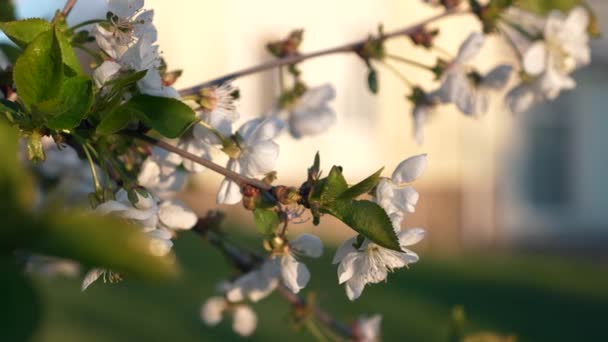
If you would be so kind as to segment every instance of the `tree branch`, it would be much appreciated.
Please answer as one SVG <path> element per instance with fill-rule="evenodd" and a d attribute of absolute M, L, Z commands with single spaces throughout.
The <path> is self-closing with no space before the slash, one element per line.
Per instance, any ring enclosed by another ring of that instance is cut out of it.
<path fill-rule="evenodd" d="M 64 16 L 67 16 L 70 12 L 74 6 L 76 4 L 77 0 L 68 0 L 63 9 L 62 12 Z"/>
<path fill-rule="evenodd" d="M 227 259 L 243 273 L 247 273 L 256 267 L 264 258 L 252 252 L 246 251 L 224 240 L 221 235 L 214 232 L 211 227 L 218 226 L 223 218 L 223 216 L 217 212 L 211 212 L 208 216 L 199 220 L 193 230 L 201 236 L 206 238 L 213 246 L 219 248 Z M 312 313 L 317 320 L 338 334 L 349 339 L 356 339 L 357 337 L 353 328 L 333 318 L 330 314 L 316 305 Z M 277 287 L 277 292 L 287 300 L 292 306 L 306 306 L 306 299 L 299 295 L 295 294 L 282 284 Z"/>
<path fill-rule="evenodd" d="M 166 142 L 155 138 L 144 135 L 130 135 L 133 137 L 179 155 L 184 158 L 190 160 L 226 177 L 235 182 L 241 187 L 245 185 L 250 185 L 260 189 L 268 191 L 272 189 L 272 186 L 259 180 L 246 177 L 240 174 L 219 165 L 207 159 L 192 154 Z"/>
<path fill-rule="evenodd" d="M 197 94 L 202 88 L 221 84 L 227 81 L 248 75 L 276 68 L 281 66 L 295 64 L 305 60 L 338 53 L 344 53 L 355 52 L 365 44 L 369 40 L 365 39 L 339 46 L 318 51 L 294 56 L 287 57 L 263 63 L 259 65 L 238 71 L 213 79 L 192 87 L 180 90 L 180 94 L 184 96 Z M 458 10 L 448 10 L 440 14 L 422 21 L 414 25 L 402 29 L 387 33 L 377 38 L 383 40 L 408 35 L 425 26 L 435 21 L 454 14 L 461 14 L 466 12 Z"/>

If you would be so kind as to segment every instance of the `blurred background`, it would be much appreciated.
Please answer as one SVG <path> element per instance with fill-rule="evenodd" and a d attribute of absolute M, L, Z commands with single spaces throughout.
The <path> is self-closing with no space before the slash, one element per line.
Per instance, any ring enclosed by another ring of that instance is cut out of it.
<path fill-rule="evenodd" d="M 411 91 L 389 72 L 380 68 L 380 93 L 375 96 L 367 92 L 365 64 L 353 56 L 337 55 L 312 60 L 302 64 L 304 79 L 310 86 L 331 82 L 338 91 L 333 107 L 338 114 L 338 124 L 321 136 L 296 141 L 285 135 L 280 138 L 281 154 L 277 168 L 280 183 L 301 184 L 316 151 L 320 151 L 323 168 L 327 170 L 334 164 L 343 166 L 348 180 L 357 181 L 382 166 L 391 171 L 404 158 L 421 153 L 429 154 L 429 167 L 415 185 L 421 197 L 415 214 L 408 216 L 405 227 L 424 227 L 429 232 L 423 244 L 414 247 L 422 259 L 409 270 L 390 275 L 388 283 L 368 287 L 360 300 L 350 304 L 336 280 L 334 267 L 329 265 L 335 246 L 353 233 L 341 223 L 326 218 L 318 228 L 307 222 L 296 228 L 323 236 L 329 245 L 325 258 L 311 262 L 313 278 L 309 287 L 336 316 L 354 320 L 360 314 L 383 313 L 384 340 L 445 341 L 450 331 L 450 314 L 454 306 L 463 305 L 468 317 L 467 332 L 489 330 L 517 336 L 519 341 L 606 341 L 605 317 L 608 312 L 608 248 L 608 173 L 606 95 L 608 91 L 608 43 L 601 39 L 592 42 L 592 64 L 574 73 L 578 88 L 520 115 L 512 115 L 496 100 L 490 113 L 480 118 L 465 117 L 450 106 L 442 107 L 425 127 L 425 145 L 417 145 L 412 136 L 411 104 L 405 98 Z M 145 7 L 154 8 L 161 49 L 170 69 L 185 70 L 176 88 L 183 88 L 272 58 L 263 47 L 268 41 L 282 38 L 292 29 L 305 28 L 303 51 L 312 51 L 367 37 L 382 22 L 387 32 L 419 21 L 439 12 L 415 0 L 260 1 L 230 0 L 216 1 L 148 0 Z M 188 233 L 177 241 L 177 254 L 183 266 L 183 276 L 177 283 L 164 285 L 141 284 L 130 280 L 114 286 L 97 285 L 81 295 L 77 279 L 39 279 L 46 312 L 37 341 L 229 340 L 238 339 L 230 330 L 229 318 L 218 328 L 207 328 L 198 320 L 198 310 L 205 298 L 214 294 L 215 283 L 231 274 L 218 253 Z M 271 108 L 278 93 L 278 76 L 273 71 L 237 80 L 241 92 L 240 109 L 242 120 L 263 114 Z M 255 308 L 259 315 L 259 327 L 251 340 L 279 340 L 293 337 L 286 316 L 289 308 L 275 295 Z M 438 45 L 454 54 L 465 36 L 481 27 L 472 17 L 457 15 L 432 26 L 441 29 Z M 218 206 L 213 201 L 221 178 L 209 172 L 195 179 L 183 197 L 201 214 Z M 491 37 L 475 63 L 483 72 L 502 62 L 515 63 L 515 56 L 497 36 Z M 229 214 L 229 229 L 238 232 L 236 238 L 256 245 L 251 217 L 238 206 L 224 208 Z M 64 4 L 64 0 L 16 0 L 20 17 L 49 16 Z M 71 23 L 105 16 L 105 0 L 80 0 L 74 10 Z M 389 41 L 389 51 L 430 64 L 435 60 L 403 38 Z M 430 89 L 435 88 L 429 73 L 405 66 L 401 69 L 409 79 Z M 604 31 L 608 30 L 608 2 L 590 1 Z M 312 340 L 304 331 L 292 339 Z"/>

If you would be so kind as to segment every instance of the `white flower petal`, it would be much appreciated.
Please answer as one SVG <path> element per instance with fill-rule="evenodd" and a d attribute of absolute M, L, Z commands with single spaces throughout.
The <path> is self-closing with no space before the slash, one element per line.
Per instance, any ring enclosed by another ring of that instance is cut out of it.
<path fill-rule="evenodd" d="M 403 231 L 398 234 L 399 242 L 401 247 L 411 246 L 421 241 L 425 237 L 426 231 L 421 228 L 412 228 Z"/>
<path fill-rule="evenodd" d="M 397 166 L 392 175 L 391 179 L 393 183 L 398 184 L 409 183 L 421 176 L 425 169 L 427 164 L 427 155 L 425 154 L 415 156 L 411 157 L 403 161 Z"/>
<path fill-rule="evenodd" d="M 299 254 L 314 258 L 319 258 L 323 253 L 323 244 L 320 238 L 314 235 L 305 233 L 300 235 L 299 237 L 292 241 L 290 243 L 291 248 L 295 250 Z"/>
<path fill-rule="evenodd" d="M 477 56 L 481 49 L 485 41 L 485 37 L 482 33 L 478 32 L 472 32 L 461 45 L 457 56 L 454 63 L 466 63 L 470 62 L 473 58 Z"/>
<path fill-rule="evenodd" d="M 113 61 L 104 61 L 93 73 L 93 78 L 97 87 L 100 88 L 117 75 L 121 69 L 121 65 Z"/>
<path fill-rule="evenodd" d="M 346 286 L 345 287 L 347 296 L 349 300 L 353 301 L 361 296 L 362 293 L 365 286 L 365 283 L 361 277 L 355 276 L 350 279 L 350 280 L 346 282 Z"/>
<path fill-rule="evenodd" d="M 336 264 L 342 261 L 348 254 L 356 252 L 356 250 L 352 244 L 356 243 L 357 237 L 353 237 L 343 242 L 337 250 L 332 262 L 334 264 Z"/>
<path fill-rule="evenodd" d="M 361 342 L 375 342 L 380 340 L 381 325 L 382 315 L 377 314 L 368 318 L 364 317 L 360 318 L 357 322 L 357 331 Z"/>
<path fill-rule="evenodd" d="M 358 257 L 358 253 L 350 253 L 344 257 L 340 263 L 337 270 L 339 285 L 349 280 L 354 276 L 356 271 L 355 266 Z"/>
<path fill-rule="evenodd" d="M 210 297 L 204 304 L 201 308 L 200 315 L 201 318 L 204 323 L 210 326 L 214 326 L 221 322 L 222 318 L 222 313 L 226 308 L 227 304 L 224 298 L 220 297 Z"/>
<path fill-rule="evenodd" d="M 538 41 L 531 46 L 526 52 L 523 57 L 523 67 L 526 72 L 531 75 L 538 75 L 544 71 L 547 67 L 546 63 L 547 59 L 547 49 L 544 41 Z"/>
<path fill-rule="evenodd" d="M 274 139 L 280 134 L 285 125 L 283 121 L 275 117 L 270 117 L 266 118 L 259 118 L 248 121 L 239 128 L 238 132 L 241 137 L 245 140 L 247 145 L 252 145 L 258 142 L 270 140 Z"/>
<path fill-rule="evenodd" d="M 235 308 L 234 312 L 233 325 L 233 330 L 241 336 L 246 337 L 251 335 L 255 331 L 257 324 L 257 316 L 253 310 L 248 306 L 240 305 Z"/>
<path fill-rule="evenodd" d="M 100 277 L 105 271 L 104 269 L 97 268 L 93 268 L 95 269 L 92 269 L 88 272 L 87 273 L 84 278 L 81 287 L 81 291 L 85 291 L 88 287 Z"/>
<path fill-rule="evenodd" d="M 508 82 L 513 69 L 511 65 L 504 64 L 496 67 L 489 72 L 483 79 L 481 85 L 482 87 L 491 89 L 495 90 L 499 90 L 506 86 Z"/>
<path fill-rule="evenodd" d="M 165 226 L 171 229 L 182 230 L 191 229 L 196 223 L 198 219 L 195 213 L 184 205 L 176 201 L 168 201 L 161 204 L 159 208 L 159 219 Z"/>
<path fill-rule="evenodd" d="M 287 288 L 289 288 L 293 293 L 297 293 L 306 286 L 310 279 L 310 274 L 307 268 L 304 264 L 297 261 L 290 253 L 281 257 L 281 274 L 283 282 Z"/>
<path fill-rule="evenodd" d="M 257 177 L 272 171 L 275 167 L 279 155 L 280 147 L 274 141 L 266 140 L 255 143 L 242 152 L 239 160 L 242 172 L 249 177 Z"/>
<path fill-rule="evenodd" d="M 242 198 L 241 190 L 237 183 L 236 183 L 226 178 L 222 181 L 216 199 L 218 204 L 230 204 L 228 205 L 236 204 L 240 202 Z M 237 161 L 232 159 L 228 162 L 227 167 L 228 169 L 235 172 L 240 172 L 240 167 Z"/>

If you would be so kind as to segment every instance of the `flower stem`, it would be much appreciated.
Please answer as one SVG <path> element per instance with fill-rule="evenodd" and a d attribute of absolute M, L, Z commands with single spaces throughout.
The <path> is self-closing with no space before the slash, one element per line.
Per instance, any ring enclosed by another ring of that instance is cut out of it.
<path fill-rule="evenodd" d="M 182 157 L 204 166 L 213 171 L 220 174 L 237 183 L 241 187 L 248 184 L 257 188 L 268 191 L 272 189 L 270 185 L 259 180 L 249 178 L 216 164 L 209 160 L 195 155 L 179 148 L 164 141 L 145 135 L 130 135 L 133 137 L 164 149 L 179 155 Z"/>
<path fill-rule="evenodd" d="M 432 71 L 432 67 L 416 61 L 401 56 L 389 54 L 386 54 L 386 57 L 405 64 L 423 69 L 425 70 Z"/>
<path fill-rule="evenodd" d="M 221 84 L 234 79 L 287 65 L 294 64 L 310 59 L 318 57 L 340 53 L 354 53 L 369 41 L 366 39 L 310 53 L 287 57 L 267 62 L 222 76 L 202 83 L 193 87 L 181 90 L 180 93 L 183 96 L 190 95 L 198 93 L 201 89 L 209 86 Z M 454 10 L 449 10 L 442 13 L 422 21 L 411 26 L 387 33 L 377 38 L 384 40 L 407 35 L 430 23 L 451 15 L 457 14 L 468 13 L 468 11 Z"/>
<path fill-rule="evenodd" d="M 106 20 L 100 19 L 95 19 L 91 20 L 88 20 L 75 25 L 69 29 L 72 31 L 74 31 L 80 28 L 88 25 L 95 24 L 103 22 L 107 21 Z"/>
<path fill-rule="evenodd" d="M 95 191 L 96 193 L 100 193 L 102 192 L 102 188 L 98 177 L 96 168 L 94 163 L 90 152 L 89 149 L 86 144 L 81 144 L 82 148 L 85 154 L 88 161 L 91 172 L 94 182 Z"/>
<path fill-rule="evenodd" d="M 380 61 L 380 65 L 381 65 L 385 67 L 389 70 L 397 77 L 404 82 L 406 86 L 411 87 L 413 87 L 413 83 L 406 77 L 394 66 L 383 61 Z"/>

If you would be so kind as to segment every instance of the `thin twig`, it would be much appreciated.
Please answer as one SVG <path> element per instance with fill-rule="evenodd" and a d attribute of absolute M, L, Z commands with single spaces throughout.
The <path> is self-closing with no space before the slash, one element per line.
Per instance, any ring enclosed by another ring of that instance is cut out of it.
<path fill-rule="evenodd" d="M 74 6 L 76 4 L 77 0 L 68 0 L 62 11 L 63 15 L 66 16 L 68 15 Z"/>
<path fill-rule="evenodd" d="M 369 40 L 365 39 L 335 47 L 322 50 L 310 53 L 287 57 L 267 62 L 213 79 L 192 87 L 180 91 L 181 96 L 193 95 L 198 93 L 203 88 L 224 83 L 224 82 L 248 75 L 256 73 L 286 65 L 295 64 L 308 59 L 339 53 L 355 52 Z M 465 12 L 458 10 L 450 10 L 422 21 L 406 28 L 387 33 L 375 39 L 387 40 L 391 38 L 403 36 L 407 35 L 432 22 L 451 15 Z"/>
<path fill-rule="evenodd" d="M 179 155 L 184 158 L 190 160 L 224 176 L 237 183 L 241 188 L 245 185 L 250 185 L 262 190 L 271 190 L 272 186 L 259 180 L 249 178 L 230 170 L 211 161 L 195 155 L 179 148 L 164 141 L 144 135 L 133 135 L 134 138 L 144 141 L 168 151 Z"/>

